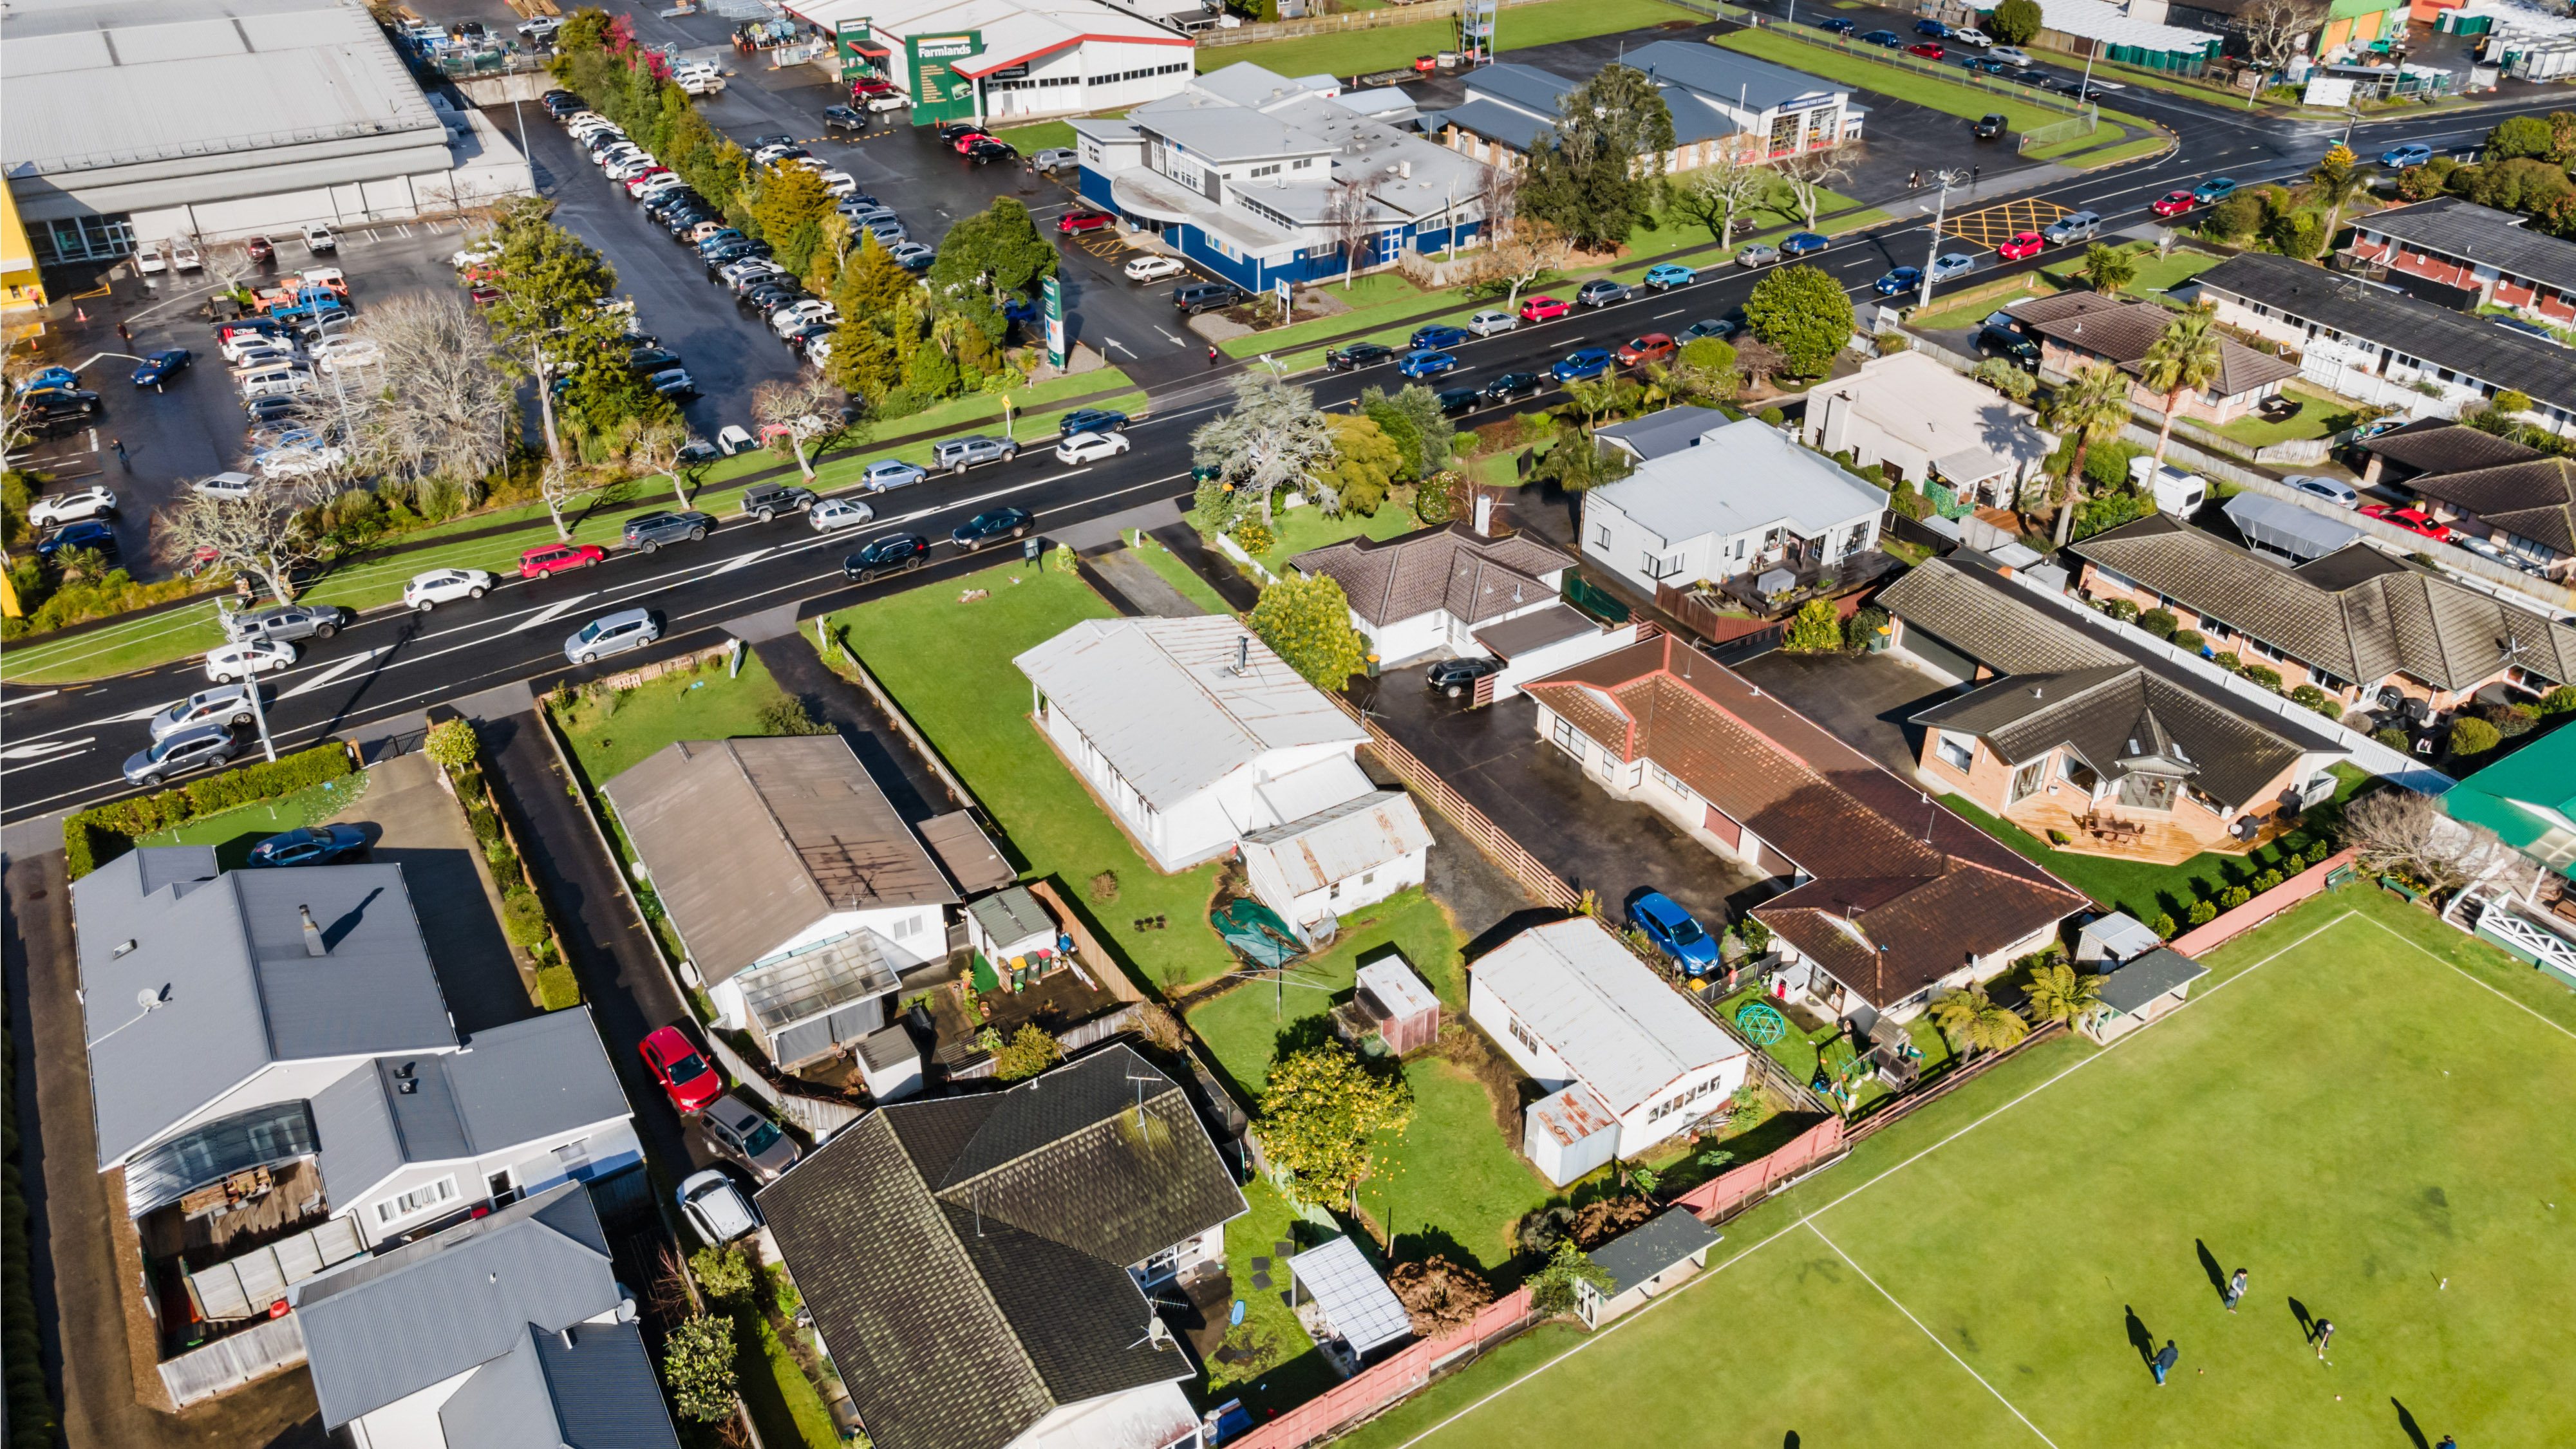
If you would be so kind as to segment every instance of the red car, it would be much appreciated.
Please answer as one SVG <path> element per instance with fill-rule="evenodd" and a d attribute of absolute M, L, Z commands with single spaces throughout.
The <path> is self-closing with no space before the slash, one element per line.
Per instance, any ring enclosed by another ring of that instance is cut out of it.
<path fill-rule="evenodd" d="M 2020 260 L 2038 255 L 2046 245 L 2044 240 L 2037 232 L 2025 231 L 2013 236 L 1997 248 L 1999 257 L 2006 261 Z"/>
<path fill-rule="evenodd" d="M 2360 510 L 2363 515 L 2394 525 L 2410 533 L 2437 542 L 2450 542 L 2452 530 L 2415 508 L 2375 503 Z"/>
<path fill-rule="evenodd" d="M 1658 332 L 1642 335 L 1620 346 L 1616 351 L 1618 362 L 1624 366 L 1634 366 L 1647 362 L 1662 362 L 1674 356 L 1677 345 L 1670 335 Z"/>
<path fill-rule="evenodd" d="M 1943 59 L 1946 53 L 1942 46 L 1927 41 L 1914 44 L 1906 48 L 1906 53 L 1929 60 L 1937 61 Z"/>
<path fill-rule="evenodd" d="M 474 287 L 469 292 L 469 300 L 478 307 L 488 307 L 502 299 L 503 293 L 495 287 Z"/>
<path fill-rule="evenodd" d="M 686 1114 L 701 1111 L 724 1093 L 722 1076 L 713 1069 L 678 1028 L 666 1025 L 651 1032 L 639 1045 L 641 1055 L 677 1109 Z"/>
<path fill-rule="evenodd" d="M 862 100 L 895 94 L 897 88 L 889 81 L 878 79 L 861 79 L 853 82 L 851 88 L 853 99 Z"/>
<path fill-rule="evenodd" d="M 1572 309 L 1570 303 L 1548 296 L 1538 296 L 1525 301 L 1520 308 L 1520 317 L 1525 321 L 1540 321 L 1557 319 L 1568 315 Z"/>
<path fill-rule="evenodd" d="M 952 143 L 954 151 L 960 154 L 965 154 L 979 141 L 993 140 L 988 133 L 980 131 L 970 131 L 955 138 Z"/>
<path fill-rule="evenodd" d="M 1059 219 L 1058 228 L 1061 234 L 1071 235 L 1112 228 L 1117 220 L 1110 214 L 1077 212 L 1064 215 Z"/>
<path fill-rule="evenodd" d="M 266 263 L 274 258 L 275 251 L 273 243 L 265 235 L 256 235 L 246 239 L 245 248 L 248 259 L 255 263 Z"/>
<path fill-rule="evenodd" d="M 2160 217 L 2171 217 L 2191 209 L 2199 203 L 2191 190 L 2177 190 L 2168 193 L 2151 204 L 2151 212 Z"/>
<path fill-rule="evenodd" d="M 519 565 L 520 577 L 530 579 L 596 564 L 606 557 L 606 550 L 598 545 L 559 544 L 531 548 L 523 552 Z"/>

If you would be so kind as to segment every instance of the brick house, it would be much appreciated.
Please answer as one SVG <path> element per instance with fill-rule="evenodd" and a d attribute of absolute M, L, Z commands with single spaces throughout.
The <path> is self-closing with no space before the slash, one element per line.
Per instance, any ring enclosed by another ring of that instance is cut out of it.
<path fill-rule="evenodd" d="M 2008 310 L 2041 345 L 2040 377 L 2060 383 L 2086 365 L 2107 362 L 2140 379 L 2148 352 L 2176 315 L 2169 309 L 2153 303 L 2117 301 L 2092 293 L 2066 293 L 2015 304 Z M 2179 415 L 2218 427 L 2246 415 L 2279 390 L 2280 383 L 2299 374 L 2298 364 L 2224 339 L 2220 344 L 2220 372 L 2207 388 L 2180 399 Z M 2137 411 L 2161 418 L 2166 397 L 2137 380 L 2131 390 L 2131 404 Z"/>
<path fill-rule="evenodd" d="M 2479 304 L 2512 307 L 2562 325 L 2576 325 L 2576 243 L 2537 233 L 2524 224 L 2530 219 L 2451 196 L 2358 218 L 2347 255 L 2368 264 L 2476 294 Z"/>
<path fill-rule="evenodd" d="M 2532 564 L 2542 575 L 2563 583 L 2576 576 L 2576 463 L 2464 425 L 2425 420 L 2371 439 L 2363 445 L 2372 456 L 2363 476 L 2364 485 L 2381 483 L 2413 493 L 2418 508 L 2455 530 L 2480 537 Z"/>

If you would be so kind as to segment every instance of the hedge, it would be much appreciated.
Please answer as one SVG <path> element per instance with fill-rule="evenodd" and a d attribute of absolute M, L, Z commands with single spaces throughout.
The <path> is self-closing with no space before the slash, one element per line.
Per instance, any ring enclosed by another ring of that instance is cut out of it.
<path fill-rule="evenodd" d="M 68 877 L 75 881 L 130 850 L 135 838 L 245 805 L 283 796 L 352 774 L 357 767 L 347 747 L 333 742 L 290 756 L 200 779 L 186 786 L 119 801 L 69 816 L 63 822 Z"/>

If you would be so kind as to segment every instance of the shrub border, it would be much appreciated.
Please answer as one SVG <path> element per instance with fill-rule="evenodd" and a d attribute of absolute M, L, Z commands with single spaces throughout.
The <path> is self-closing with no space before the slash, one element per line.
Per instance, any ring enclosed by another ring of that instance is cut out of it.
<path fill-rule="evenodd" d="M 63 825 L 67 878 L 74 882 L 131 850 L 137 837 L 236 808 L 351 776 L 360 767 L 346 743 L 331 742 L 280 759 L 204 777 L 185 786 L 121 800 L 66 816 Z"/>

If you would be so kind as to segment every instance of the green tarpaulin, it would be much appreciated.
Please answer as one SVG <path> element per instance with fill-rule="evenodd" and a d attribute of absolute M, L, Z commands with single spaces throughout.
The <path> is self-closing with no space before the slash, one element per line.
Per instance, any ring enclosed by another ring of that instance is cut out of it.
<path fill-rule="evenodd" d="M 1231 949 L 1258 968 L 1278 968 L 1304 956 L 1304 947 L 1294 932 L 1281 917 L 1257 901 L 1244 898 L 1211 913 L 1210 922 Z"/>

